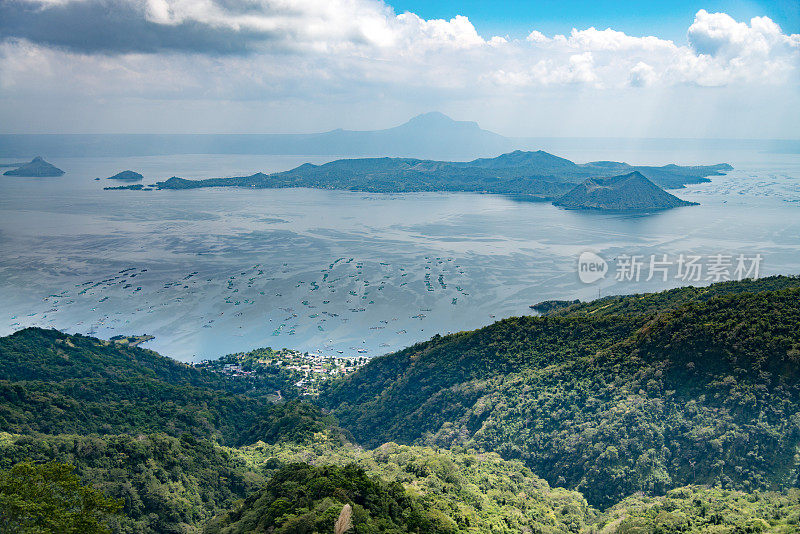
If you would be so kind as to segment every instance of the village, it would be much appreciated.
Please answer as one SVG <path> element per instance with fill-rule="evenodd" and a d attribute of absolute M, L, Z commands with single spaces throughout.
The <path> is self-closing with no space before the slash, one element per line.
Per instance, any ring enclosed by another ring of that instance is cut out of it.
<path fill-rule="evenodd" d="M 254 379 L 270 375 L 280 377 L 283 383 L 293 384 L 302 396 L 318 396 L 321 385 L 333 379 L 350 374 L 366 364 L 369 358 L 361 356 L 354 357 L 322 355 L 314 352 L 306 352 L 285 348 L 274 350 L 270 347 L 266 347 L 247 352 L 230 354 L 215 360 L 204 360 L 193 365 L 197 368 L 202 368 L 233 379 Z M 283 394 L 278 390 L 278 397 Z"/>

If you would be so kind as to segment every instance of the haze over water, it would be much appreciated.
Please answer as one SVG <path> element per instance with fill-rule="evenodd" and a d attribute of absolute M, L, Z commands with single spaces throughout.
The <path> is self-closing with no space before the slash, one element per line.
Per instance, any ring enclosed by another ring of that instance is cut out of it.
<path fill-rule="evenodd" d="M 175 175 L 190 178 L 238 175 L 287 169 L 308 161 L 319 163 L 335 158 L 237 155 L 191 155 L 115 158 L 47 158 L 68 173 L 59 178 L 0 177 L 0 336 L 31 325 L 108 337 L 119 334 L 152 334 L 156 338 L 145 346 L 186 362 L 264 346 L 295 348 L 333 354 L 376 356 L 446 332 L 476 328 L 507 316 L 531 313 L 528 305 L 547 299 L 584 299 L 685 285 L 676 279 L 618 283 L 612 275 L 590 286 L 579 282 L 575 263 L 580 252 L 590 249 L 610 261 L 622 255 L 762 254 L 761 275 L 800 273 L 800 156 L 747 150 L 698 150 L 687 144 L 635 150 L 589 148 L 586 141 L 555 140 L 542 148 L 579 162 L 606 159 L 642 164 L 705 164 L 730 162 L 736 170 L 711 182 L 671 192 L 701 205 L 644 216 L 564 211 L 546 203 L 520 201 L 500 195 L 436 193 L 374 194 L 303 189 L 261 190 L 219 188 L 178 191 L 103 191 L 103 186 L 118 185 L 104 179 L 126 168 L 143 173 L 145 185 Z"/>

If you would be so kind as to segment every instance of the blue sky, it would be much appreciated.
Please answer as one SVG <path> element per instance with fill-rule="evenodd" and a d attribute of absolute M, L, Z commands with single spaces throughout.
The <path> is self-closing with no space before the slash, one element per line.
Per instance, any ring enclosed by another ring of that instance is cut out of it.
<path fill-rule="evenodd" d="M 800 33 L 800 0 L 757 1 L 679 0 L 668 1 L 628 0 L 617 1 L 599 0 L 545 0 L 541 1 L 519 0 L 487 1 L 477 0 L 396 0 L 388 2 L 397 12 L 410 11 L 424 18 L 440 18 L 449 19 L 457 15 L 467 16 L 483 37 L 508 34 L 512 37 L 522 37 L 535 29 L 548 35 L 569 33 L 572 28 L 583 29 L 593 26 L 599 29 L 611 28 L 633 35 L 652 35 L 681 42 L 686 42 L 687 21 L 691 21 L 700 9 L 712 12 L 724 12 L 738 20 L 748 21 L 754 16 L 767 16 L 780 25 L 785 33 Z"/>

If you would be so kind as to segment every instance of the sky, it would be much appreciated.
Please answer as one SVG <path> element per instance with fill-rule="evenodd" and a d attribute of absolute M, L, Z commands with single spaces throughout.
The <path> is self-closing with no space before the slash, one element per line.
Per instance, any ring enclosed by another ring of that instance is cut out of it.
<path fill-rule="evenodd" d="M 521 1 L 494 2 L 398 0 L 388 3 L 377 0 L 0 0 L 0 133 L 291 133 L 324 131 L 337 128 L 368 130 L 394 126 L 417 114 L 436 110 L 508 136 L 579 137 L 800 138 L 800 1 L 754 1 Z"/>
<path fill-rule="evenodd" d="M 753 17 L 766 16 L 778 24 L 788 33 L 800 33 L 800 3 L 795 0 L 767 1 L 732 1 L 674 0 L 669 2 L 634 0 L 592 0 L 570 1 L 546 0 L 539 1 L 523 0 L 511 0 L 492 2 L 482 0 L 440 1 L 414 0 L 403 0 L 390 3 L 398 14 L 409 10 L 426 19 L 435 18 L 449 19 L 458 14 L 467 16 L 481 35 L 509 35 L 513 37 L 524 37 L 534 28 L 546 34 L 568 34 L 573 27 L 581 29 L 593 26 L 599 29 L 611 28 L 632 35 L 654 35 L 682 43 L 686 41 L 687 21 L 691 21 L 696 13 L 702 9 L 712 13 L 723 12 L 740 21 L 748 21 Z"/>

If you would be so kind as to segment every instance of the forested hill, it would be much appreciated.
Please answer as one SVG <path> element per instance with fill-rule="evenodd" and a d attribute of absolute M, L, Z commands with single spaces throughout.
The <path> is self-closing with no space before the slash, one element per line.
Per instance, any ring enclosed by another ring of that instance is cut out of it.
<path fill-rule="evenodd" d="M 198 437 L 213 438 L 228 444 L 250 443 L 260 440 L 268 441 L 302 439 L 328 426 L 330 421 L 313 406 L 296 404 L 272 404 L 266 395 L 271 385 L 280 383 L 280 377 L 267 377 L 257 382 L 230 381 L 212 373 L 196 369 L 151 351 L 80 335 L 69 335 L 53 330 L 29 328 L 0 339 L 0 431 L 15 433 L 93 433 L 108 434 L 150 432 L 164 432 L 176 436 L 186 433 Z"/>
<path fill-rule="evenodd" d="M 545 315 L 559 316 L 580 315 L 588 315 L 596 317 L 607 315 L 636 315 L 660 312 L 673 309 L 690 302 L 703 302 L 715 297 L 745 293 L 754 293 L 800 287 L 800 276 L 771 276 L 762 278 L 722 282 L 703 287 L 687 286 L 655 293 L 609 296 L 586 302 L 574 301 L 550 301 L 530 306 Z"/>
<path fill-rule="evenodd" d="M 80 487 L 56 485 L 42 473 L 65 472 L 121 507 L 121 514 L 106 512 L 97 518 L 113 533 L 332 532 L 334 523 L 348 506 L 355 532 L 482 533 L 696 533 L 705 532 L 790 534 L 800 525 L 797 455 L 800 433 L 800 279 L 777 278 L 616 298 L 554 309 L 555 316 L 511 318 L 476 331 L 440 337 L 374 361 L 324 393 L 322 400 L 369 450 L 356 445 L 319 406 L 297 401 L 271 403 L 269 392 L 282 383 L 280 375 L 233 381 L 170 360 L 150 351 L 89 337 L 31 328 L 0 339 L 0 531 L 33 531 L 19 526 L 55 499 L 63 505 L 47 508 L 50 524 L 75 511 L 69 503 Z M 65 530 L 40 528 L 43 534 Z"/>
<path fill-rule="evenodd" d="M 792 487 L 798 483 L 798 446 L 800 442 L 800 290 L 796 278 L 781 278 L 715 286 L 706 290 L 688 290 L 613 299 L 610 303 L 618 313 L 600 313 L 603 308 L 577 305 L 575 314 L 563 309 L 560 316 L 511 318 L 473 332 L 439 337 L 375 360 L 322 395 L 323 404 L 332 408 L 340 423 L 364 444 L 372 447 L 386 441 L 451 446 L 461 445 L 523 460 L 533 471 L 553 484 L 581 491 L 593 505 L 606 506 L 638 491 L 659 493 L 684 484 L 707 484 L 748 490 Z"/>

